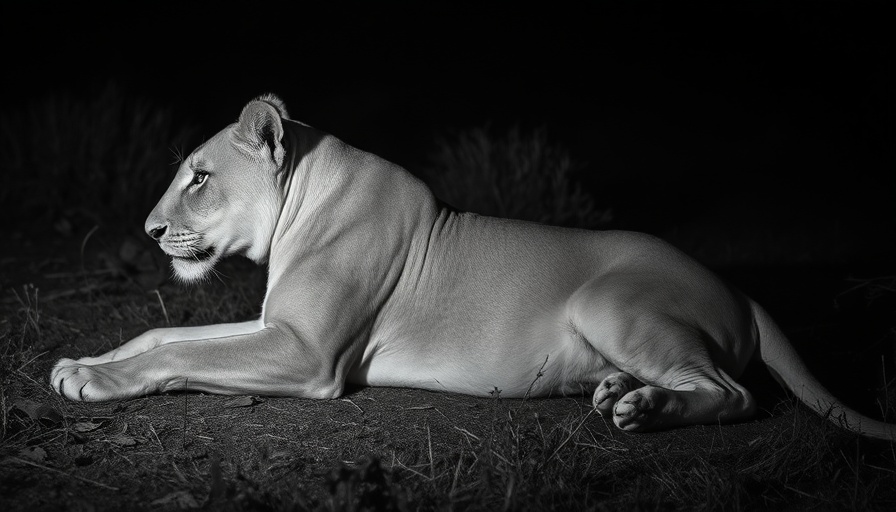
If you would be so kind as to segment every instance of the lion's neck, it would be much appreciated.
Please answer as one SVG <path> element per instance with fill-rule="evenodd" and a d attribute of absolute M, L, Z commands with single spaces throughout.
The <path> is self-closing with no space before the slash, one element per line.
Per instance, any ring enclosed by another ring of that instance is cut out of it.
<path fill-rule="evenodd" d="M 332 209 L 347 195 L 347 189 L 351 187 L 353 162 L 351 157 L 358 152 L 332 136 L 297 122 L 284 122 L 284 146 L 286 154 L 281 180 L 281 209 L 271 242 L 269 265 L 274 272 L 274 258 L 293 259 L 304 248 L 297 245 L 297 241 L 308 242 L 321 239 L 325 234 L 318 232 L 331 224 Z"/>
<path fill-rule="evenodd" d="M 281 170 L 280 185 L 282 193 L 281 202 L 281 210 L 272 241 L 272 247 L 277 244 L 303 215 L 313 201 L 313 197 L 320 194 L 314 175 L 315 164 L 320 158 L 319 153 L 324 152 L 321 146 L 326 135 L 314 129 L 296 122 L 284 121 L 284 147 L 286 157 Z"/>
<path fill-rule="evenodd" d="M 285 133 L 293 150 L 287 152 L 291 167 L 284 179 L 282 206 L 271 244 L 269 263 L 269 289 L 290 272 L 298 272 L 300 266 L 325 260 L 332 264 L 340 260 L 343 253 L 362 250 L 369 251 L 371 256 L 364 261 L 372 268 L 362 275 L 381 276 L 390 283 L 396 280 L 408 255 L 417 244 L 426 244 L 439 209 L 433 196 L 425 184 L 397 165 L 349 146 L 338 139 L 304 126 L 287 123 Z M 358 273 L 358 269 L 353 269 L 347 274 Z M 387 282 L 382 288 L 391 289 Z"/>

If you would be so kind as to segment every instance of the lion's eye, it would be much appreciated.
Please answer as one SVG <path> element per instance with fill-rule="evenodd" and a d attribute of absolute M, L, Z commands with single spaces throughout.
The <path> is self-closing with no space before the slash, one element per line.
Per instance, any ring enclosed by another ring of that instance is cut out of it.
<path fill-rule="evenodd" d="M 193 178 L 190 185 L 200 185 L 207 179 L 208 173 L 204 171 L 195 171 Z"/>

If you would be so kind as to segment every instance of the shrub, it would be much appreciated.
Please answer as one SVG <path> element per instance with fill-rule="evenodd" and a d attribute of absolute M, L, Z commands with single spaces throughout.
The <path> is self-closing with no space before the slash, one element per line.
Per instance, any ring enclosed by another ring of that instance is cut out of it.
<path fill-rule="evenodd" d="M 453 136 L 440 138 L 423 176 L 439 198 L 458 209 L 486 215 L 518 219 L 571 227 L 592 228 L 607 223 L 610 219 L 610 212 L 598 210 L 590 197 L 575 180 L 575 176 L 582 166 L 573 161 L 565 149 L 550 142 L 544 127 L 523 134 L 517 125 L 502 136 L 496 136 L 487 128 L 476 128 L 460 132 Z"/>
<path fill-rule="evenodd" d="M 0 201 L 13 215 L 5 218 L 55 221 L 86 217 L 90 222 L 114 229 L 142 227 L 144 219 L 171 179 L 172 147 L 187 145 L 195 129 L 178 126 L 170 109 L 127 95 L 114 85 L 109 85 L 91 97 L 81 98 L 69 93 L 55 93 L 5 112 L 0 120 Z"/>

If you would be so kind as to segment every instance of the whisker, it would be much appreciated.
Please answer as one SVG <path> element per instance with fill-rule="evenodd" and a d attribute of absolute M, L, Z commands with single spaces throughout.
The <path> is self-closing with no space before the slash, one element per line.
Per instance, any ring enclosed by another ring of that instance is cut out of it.
<path fill-rule="evenodd" d="M 182 150 L 179 147 L 176 146 L 168 148 L 172 154 L 174 158 L 170 165 L 178 165 L 184 161 L 184 158 Z"/>
<path fill-rule="evenodd" d="M 214 268 L 211 268 L 209 274 L 214 276 L 220 282 L 225 285 L 228 284 L 222 278 L 223 274 Z"/>

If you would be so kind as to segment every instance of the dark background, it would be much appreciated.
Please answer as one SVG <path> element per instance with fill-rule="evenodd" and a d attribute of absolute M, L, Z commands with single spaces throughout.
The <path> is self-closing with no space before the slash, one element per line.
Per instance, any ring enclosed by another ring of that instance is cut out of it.
<path fill-rule="evenodd" d="M 64 6 L 3 7 L 4 84 L 7 108 L 62 90 L 89 96 L 111 80 L 130 93 L 160 101 L 202 126 L 204 138 L 235 119 L 244 102 L 267 90 L 284 97 L 292 116 L 414 170 L 425 161 L 435 136 L 449 129 L 482 126 L 545 126 L 551 136 L 587 166 L 581 177 L 600 207 L 614 210 L 614 226 L 651 231 L 673 237 L 689 230 L 717 237 L 728 231 L 769 232 L 788 225 L 836 247 L 829 255 L 815 247 L 788 253 L 792 259 L 887 262 L 893 253 L 894 217 L 892 33 L 882 2 L 604 2 L 577 4 L 458 3 L 336 2 L 325 7 L 309 4 L 139 3 L 93 11 Z"/>
<path fill-rule="evenodd" d="M 599 208 L 613 211 L 611 227 L 648 231 L 667 238 L 711 266 L 823 265 L 872 276 L 892 272 L 896 236 L 892 61 L 890 20 L 882 2 L 604 2 L 519 5 L 505 2 L 458 3 L 340 2 L 322 5 L 300 2 L 286 4 L 146 3 L 94 10 L 54 5 L 2 7 L 5 98 L 0 113 L 21 109 L 52 95 L 95 96 L 110 83 L 133 96 L 170 106 L 183 122 L 199 125 L 202 140 L 235 120 L 245 102 L 262 92 L 275 92 L 285 100 L 293 117 L 332 133 L 351 144 L 397 162 L 415 173 L 426 165 L 437 137 L 453 130 L 487 126 L 499 132 L 511 126 L 542 127 L 583 166 L 578 177 Z"/>

